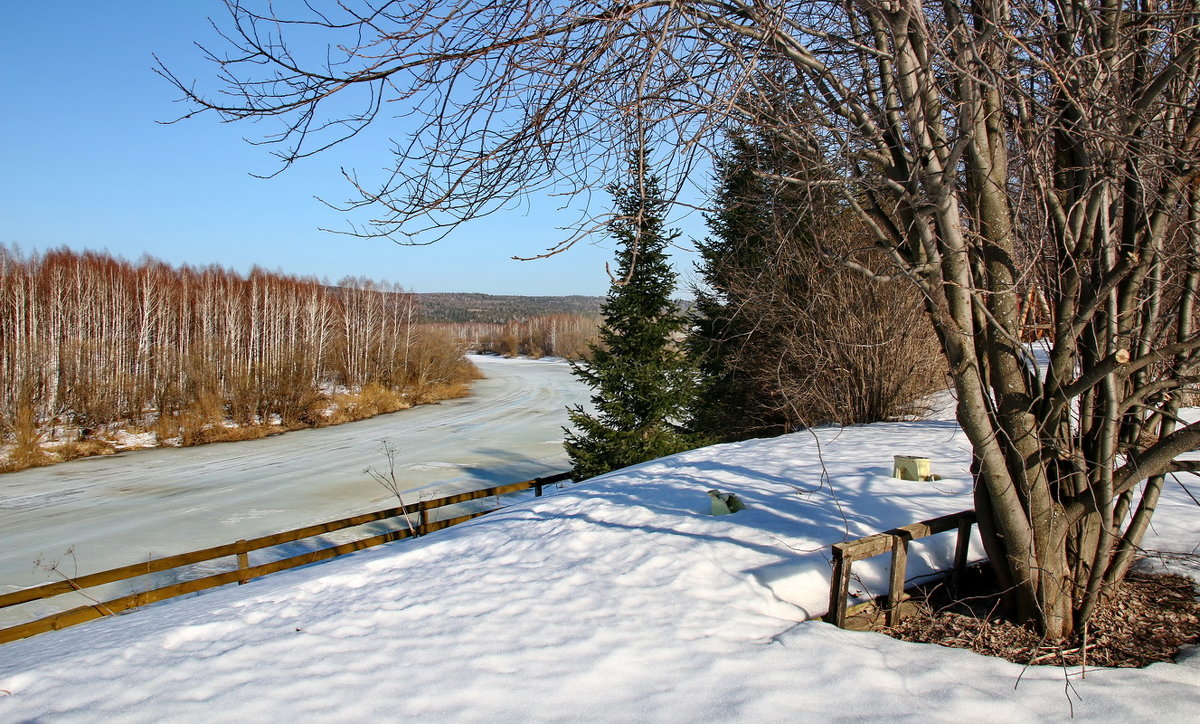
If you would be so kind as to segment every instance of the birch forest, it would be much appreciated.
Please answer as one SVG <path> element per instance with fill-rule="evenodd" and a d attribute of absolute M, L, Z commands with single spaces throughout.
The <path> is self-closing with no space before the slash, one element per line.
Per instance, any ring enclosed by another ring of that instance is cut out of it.
<path fill-rule="evenodd" d="M 476 373 L 449 334 L 418 326 L 415 298 L 396 285 L 349 277 L 336 286 L 256 269 L 245 276 L 220 267 L 176 268 L 148 257 L 135 264 L 100 253 L 60 250 L 28 255 L 0 245 L 0 417 L 10 446 L 28 451 L 59 435 L 84 440 L 104 426 L 153 424 L 160 437 L 177 437 L 185 444 L 228 438 L 228 430 L 268 426 L 291 428 L 342 422 L 462 393 Z"/>

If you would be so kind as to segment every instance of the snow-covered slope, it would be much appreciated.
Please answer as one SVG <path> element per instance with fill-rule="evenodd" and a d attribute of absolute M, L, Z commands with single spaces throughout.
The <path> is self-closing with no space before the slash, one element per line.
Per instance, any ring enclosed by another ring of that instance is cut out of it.
<path fill-rule="evenodd" d="M 950 421 L 933 421 L 828 429 L 699 450 L 631 468 L 416 541 L 401 542 L 327 563 L 0 647 L 0 721 L 202 721 L 423 719 L 435 721 L 609 721 L 1010 720 L 1067 719 L 1138 720 L 1193 720 L 1200 707 L 1200 653 L 1143 670 L 1089 670 L 1085 679 L 1055 668 L 1028 669 L 961 651 L 898 642 L 880 635 L 844 631 L 810 620 L 826 609 L 829 544 L 970 507 L 966 440 Z M 1166 493 L 1149 547 L 1193 553 L 1200 542 L 1200 516 L 1177 485 Z M 928 455 L 943 480 L 933 483 L 902 482 L 889 477 L 892 454 Z M 710 488 L 739 494 L 748 509 L 730 516 L 708 516 Z M 953 535 L 948 533 L 914 556 L 913 567 L 948 561 Z M 858 587 L 878 585 L 886 574 L 879 568 L 861 572 Z"/>

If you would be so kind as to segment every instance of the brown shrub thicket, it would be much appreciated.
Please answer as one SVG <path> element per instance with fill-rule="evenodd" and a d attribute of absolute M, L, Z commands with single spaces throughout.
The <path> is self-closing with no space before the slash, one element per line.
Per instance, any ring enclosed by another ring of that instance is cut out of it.
<path fill-rule="evenodd" d="M 906 279 L 870 279 L 862 270 L 883 274 L 893 271 L 879 253 L 862 251 L 853 234 L 837 228 L 834 218 L 822 229 L 820 245 L 789 243 L 784 234 L 764 234 L 752 251 L 736 247 L 722 259 L 713 259 L 726 306 L 719 308 L 706 328 L 715 332 L 691 342 L 709 360 L 708 373 L 720 375 L 713 388 L 720 400 L 701 399 L 697 426 L 717 437 L 744 437 L 779 433 L 817 424 L 855 424 L 902 418 L 921 413 L 922 398 L 949 385 L 936 338 L 924 314 L 919 293 Z M 851 259 L 862 268 L 851 269 L 844 260 Z"/>
<path fill-rule="evenodd" d="M 744 375 L 744 382 L 758 391 L 751 417 L 790 427 L 829 423 L 854 424 L 917 415 L 921 397 L 947 386 L 945 370 L 931 326 L 926 321 L 916 289 L 904 279 L 887 282 L 873 281 L 835 261 L 829 261 L 812 251 L 794 248 L 777 256 L 773 267 L 779 273 L 743 278 L 750 301 L 737 310 L 740 326 L 753 334 L 732 352 L 732 365 Z"/>
<path fill-rule="evenodd" d="M 331 398 L 369 397 L 370 404 L 355 402 L 354 420 L 463 391 L 453 389 L 478 375 L 462 356 L 462 346 L 442 331 L 416 325 L 416 300 L 398 286 L 349 277 L 333 288 L 310 278 L 297 278 L 255 269 L 245 276 L 219 267 L 174 268 L 148 257 L 135 264 L 98 253 L 61 250 L 27 256 L 0 245 L 0 429 L 8 445 L 7 468 L 26 467 L 104 449 L 104 443 L 81 444 L 91 431 L 110 426 L 150 426 L 160 439 L 175 439 L 182 445 L 257 437 L 279 430 L 328 423 Z M 66 439 L 49 455 L 45 438 L 60 431 Z"/>

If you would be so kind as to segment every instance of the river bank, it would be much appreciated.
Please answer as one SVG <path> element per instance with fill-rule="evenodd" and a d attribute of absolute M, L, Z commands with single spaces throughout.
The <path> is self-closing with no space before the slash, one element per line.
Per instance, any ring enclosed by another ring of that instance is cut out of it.
<path fill-rule="evenodd" d="M 125 421 L 89 428 L 61 426 L 30 430 L 17 430 L 12 439 L 0 442 L 0 474 L 53 465 L 77 459 L 150 449 L 189 447 L 213 443 L 257 440 L 299 430 L 334 426 L 468 396 L 474 382 L 483 376 L 476 365 L 468 362 L 461 379 L 425 385 L 415 390 L 393 390 L 373 383 L 354 390 L 342 388 L 315 391 L 303 414 L 286 421 L 278 413 L 241 422 L 234 421 L 227 413 L 227 406 L 216 400 L 201 399 L 188 408 L 165 416 L 150 411 L 136 422 Z"/>

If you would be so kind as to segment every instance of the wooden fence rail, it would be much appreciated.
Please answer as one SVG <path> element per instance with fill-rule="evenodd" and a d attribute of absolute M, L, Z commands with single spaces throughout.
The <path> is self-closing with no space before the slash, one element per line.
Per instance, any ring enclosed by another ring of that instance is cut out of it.
<path fill-rule="evenodd" d="M 0 609 L 111 583 L 227 557 L 236 557 L 237 567 L 233 570 L 192 579 L 75 608 L 0 630 L 0 644 L 91 620 L 173 597 L 232 583 L 244 583 L 253 578 L 315 562 L 416 535 L 421 535 L 452 526 L 494 511 L 499 507 L 440 520 L 431 520 L 430 511 L 454 504 L 532 489 L 538 497 L 546 486 L 570 479 L 571 473 L 560 473 L 531 480 L 466 492 L 359 515 L 223 545 L 160 558 L 20 590 L 0 595 Z M 249 565 L 249 552 L 281 545 L 344 529 L 415 514 L 412 529 L 404 528 L 254 566 Z"/>
<path fill-rule="evenodd" d="M 848 591 L 852 565 L 856 561 L 891 552 L 891 560 L 886 615 L 887 625 L 892 626 L 899 622 L 906 578 L 907 555 L 909 542 L 951 530 L 958 530 L 952 576 L 952 586 L 966 566 L 971 529 L 976 520 L 975 511 L 968 510 L 904 526 L 856 540 L 833 544 L 832 549 L 833 565 L 831 582 L 829 611 L 825 619 L 844 629 L 846 620 Z"/>

